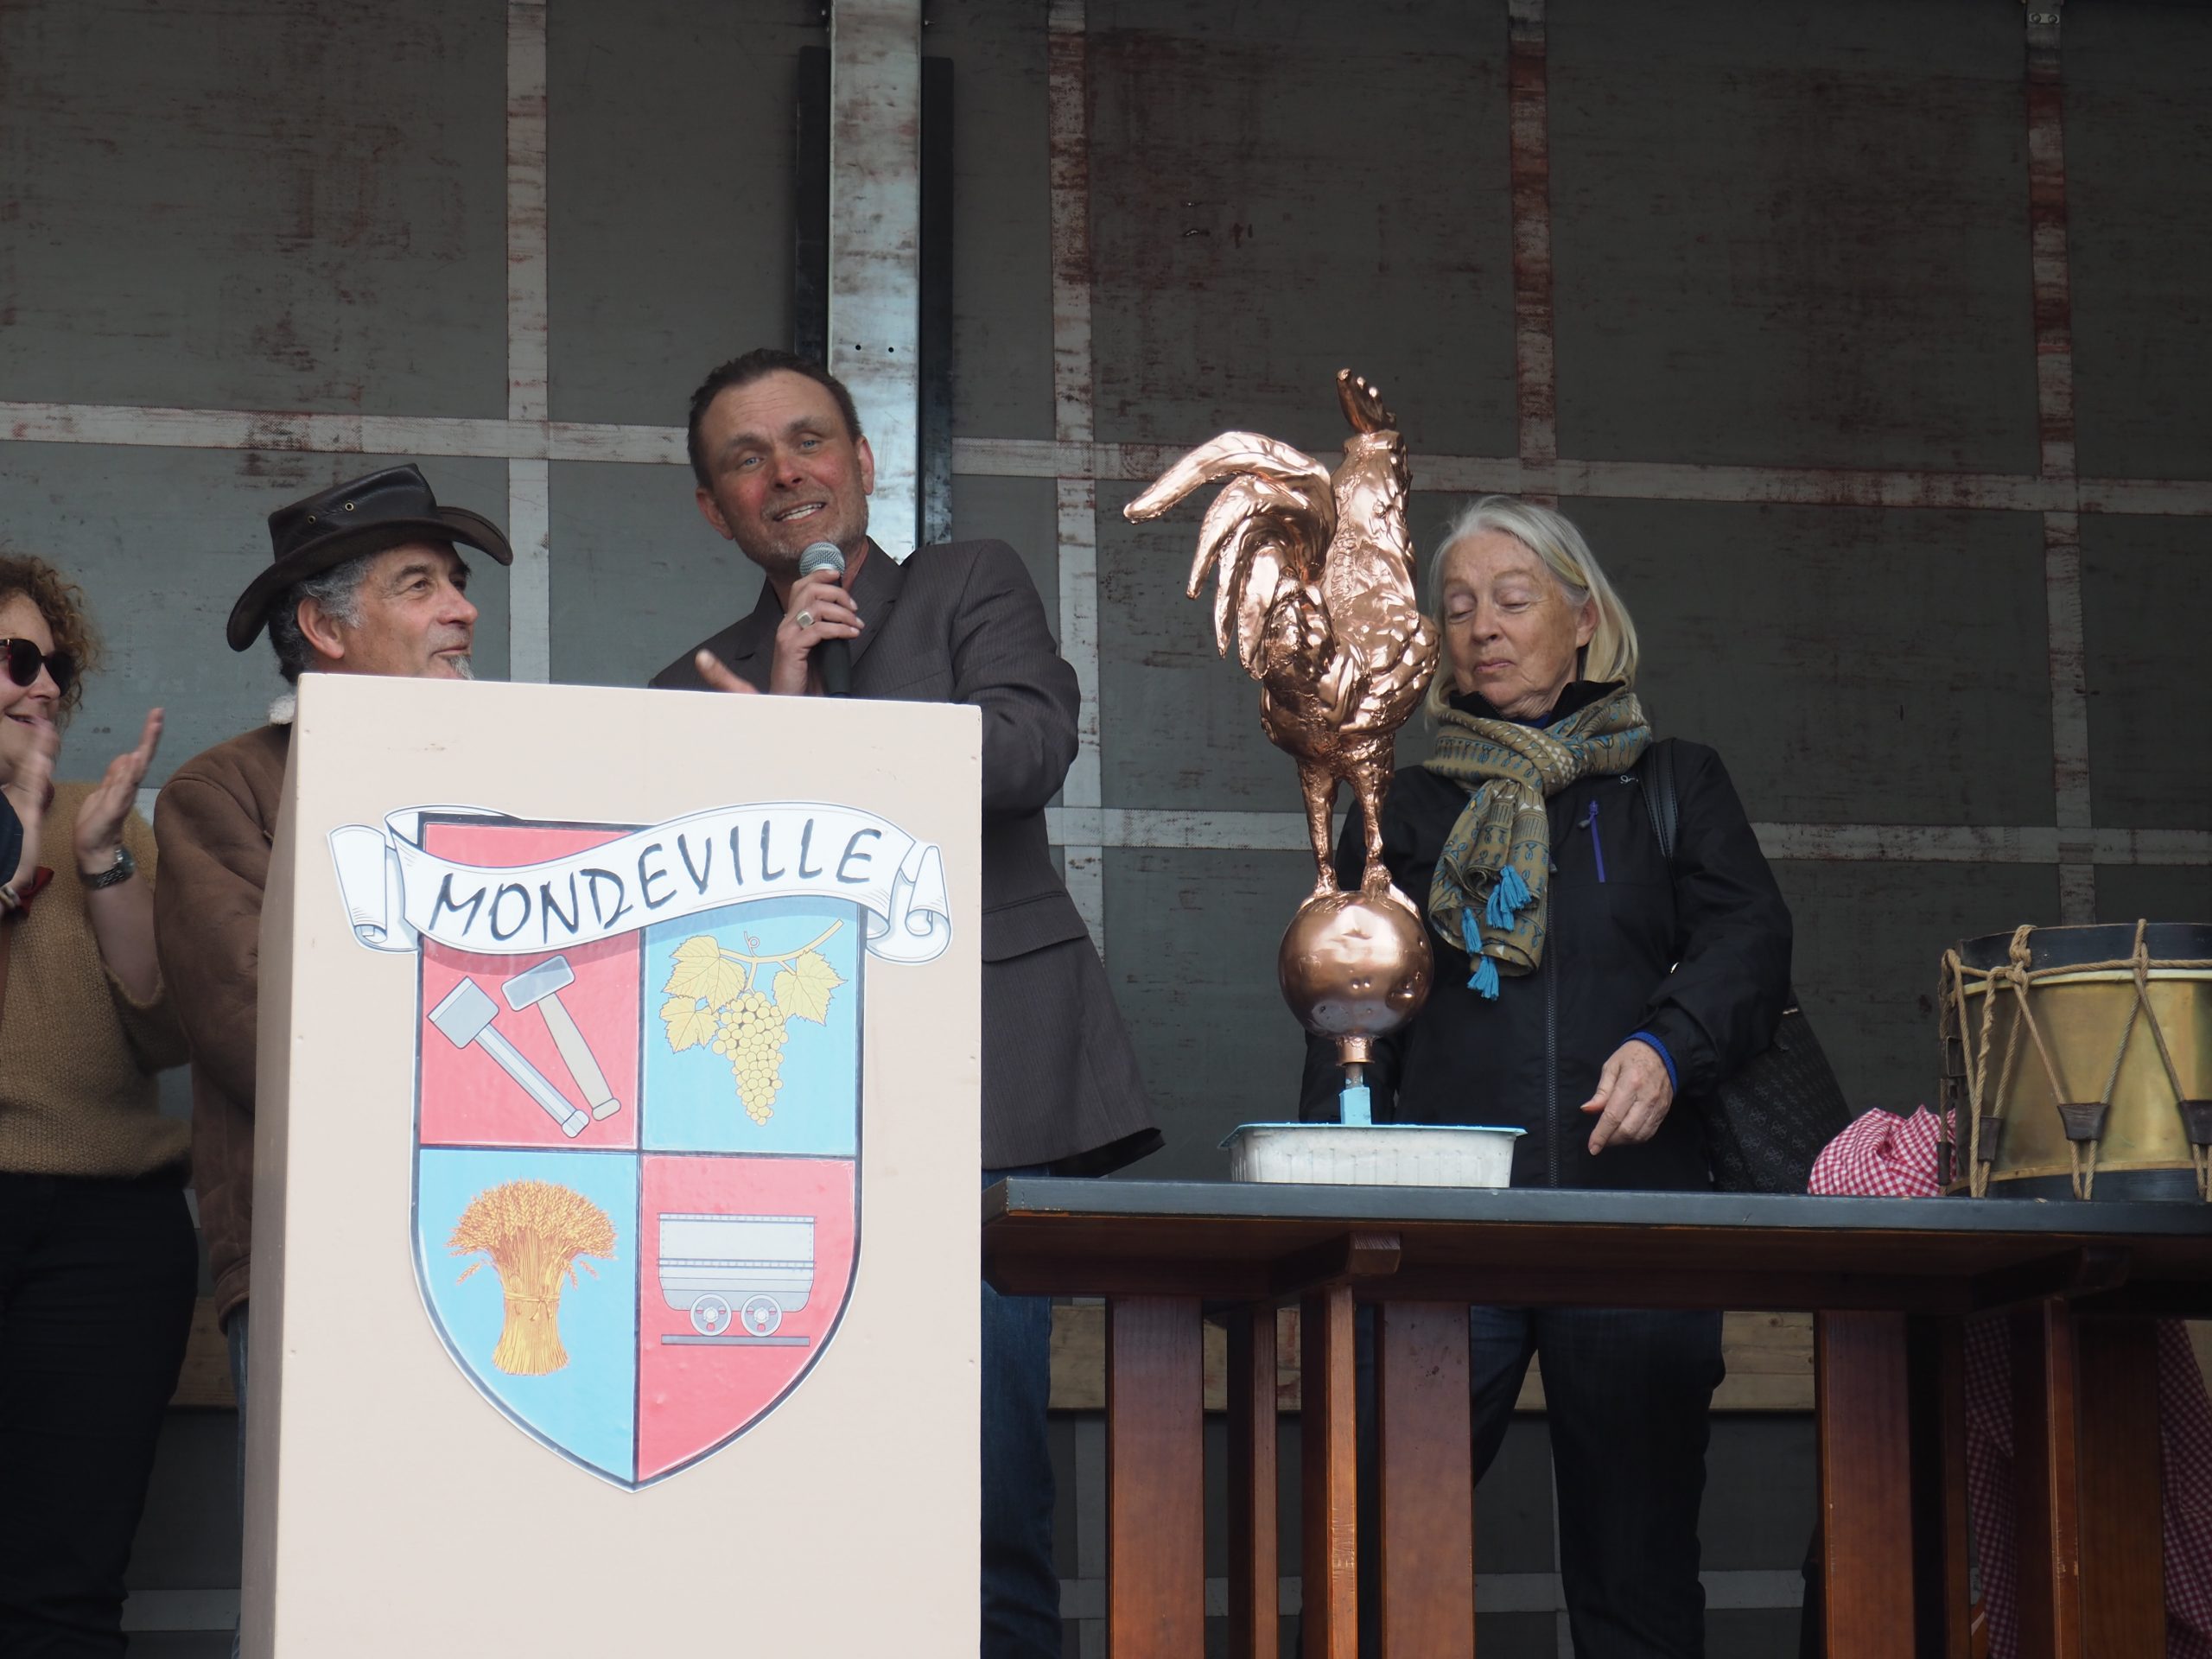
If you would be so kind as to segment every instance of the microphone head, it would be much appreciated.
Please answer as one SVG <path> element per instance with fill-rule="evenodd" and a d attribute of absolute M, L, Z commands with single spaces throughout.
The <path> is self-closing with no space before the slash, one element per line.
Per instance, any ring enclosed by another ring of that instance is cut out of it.
<path fill-rule="evenodd" d="M 807 545 L 799 556 L 798 573 L 802 577 L 825 571 L 842 576 L 846 568 L 846 558 L 842 551 L 835 543 L 822 541 Z"/>

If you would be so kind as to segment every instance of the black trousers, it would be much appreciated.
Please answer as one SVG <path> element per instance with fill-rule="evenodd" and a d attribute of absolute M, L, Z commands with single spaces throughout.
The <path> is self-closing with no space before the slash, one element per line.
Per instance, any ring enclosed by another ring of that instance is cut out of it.
<path fill-rule="evenodd" d="M 1577 1659 L 1700 1659 L 1706 1649 L 1698 1533 L 1712 1394 L 1724 1376 L 1719 1313 L 1569 1308 L 1470 1308 L 1470 1381 L 1474 1476 L 1479 1480 L 1498 1453 L 1532 1355 L 1540 1357 L 1556 1491 L 1561 1581 Z M 1371 1322 L 1363 1316 L 1358 1335 L 1361 1464 L 1361 1653 L 1378 1653 L 1378 1583 L 1372 1570 L 1380 1497 L 1370 1476 L 1375 1468 Z"/>
<path fill-rule="evenodd" d="M 0 1656 L 15 1659 L 121 1656 L 124 1575 L 167 1402 L 175 1390 L 191 1319 L 197 1276 L 196 1245 L 182 1191 L 175 1178 L 134 1183 L 0 1173 Z"/>

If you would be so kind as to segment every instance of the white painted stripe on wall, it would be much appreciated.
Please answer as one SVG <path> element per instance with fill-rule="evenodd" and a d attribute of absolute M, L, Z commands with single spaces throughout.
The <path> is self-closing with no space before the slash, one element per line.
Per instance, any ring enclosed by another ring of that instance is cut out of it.
<path fill-rule="evenodd" d="M 2044 512 L 2071 507 L 2077 489 L 2029 475 L 1817 467 L 1753 467 L 1565 459 L 1554 462 L 1553 475 L 1563 496 L 1926 510 Z M 1147 483 L 1191 445 L 1080 444 L 1065 441 L 976 437 L 954 441 L 954 469 L 961 474 L 1015 477 L 1090 477 Z M 2082 480 L 2077 491 L 2082 510 L 2122 516 L 2212 516 L 2212 480 Z M 1411 459 L 1416 490 L 1457 493 L 1519 491 L 1525 480 L 1517 458 L 1414 454 Z"/>
<path fill-rule="evenodd" d="M 2045 865 L 2059 861 L 2062 832 L 2050 826 L 1980 826 L 1764 823 L 1752 825 L 1764 852 L 1770 860 Z M 1048 833 L 1055 844 L 1083 847 L 1306 853 L 1308 842 L 1302 812 L 1062 807 L 1047 808 Z M 2184 868 L 2212 863 L 2212 830 L 2100 828 L 2089 833 L 2085 856 L 2101 867 Z M 137 792 L 137 810 L 150 823 L 157 791 L 149 787 Z"/>
<path fill-rule="evenodd" d="M 0 442 L 486 458 L 686 467 L 683 428 L 612 423 L 0 401 Z M 1708 465 L 1566 459 L 1555 463 L 1554 477 L 1564 497 L 1961 511 L 2067 512 L 2128 517 L 2212 517 L 2212 480 L 2082 479 L 2073 487 L 2030 475 Z M 953 441 L 954 471 L 963 476 L 1075 478 L 1147 483 L 1193 444 L 1117 444 L 970 436 Z M 1515 458 L 1415 454 L 1412 459 L 1417 490 L 1451 493 L 1514 493 L 1523 481 Z"/>
<path fill-rule="evenodd" d="M 510 645 L 509 678 L 517 682 L 544 683 L 551 677 L 550 644 L 550 512 L 549 462 L 540 460 L 512 460 L 508 464 L 508 533 L 515 557 L 508 573 Z"/>
<path fill-rule="evenodd" d="M 1081 697 L 1077 722 L 1078 750 L 1063 785 L 1062 798 L 1070 807 L 1095 808 L 1103 801 L 1099 694 L 1100 652 L 1099 649 L 1096 486 L 1090 480 L 1062 479 L 1056 484 L 1061 653 L 1075 670 Z"/>
<path fill-rule="evenodd" d="M 1529 492 L 1541 498 L 1556 493 L 1555 356 L 1550 220 L 1546 18 L 1544 0 L 1509 0 L 1509 138 L 1518 450 Z"/>
<path fill-rule="evenodd" d="M 507 79 L 505 103 L 508 421 L 543 428 L 548 416 L 550 254 L 547 205 L 547 16 L 544 0 L 507 0 Z M 506 531 L 515 555 L 509 574 L 509 676 L 514 681 L 543 682 L 550 678 L 550 505 L 549 462 L 542 457 L 509 457 Z"/>
<path fill-rule="evenodd" d="M 549 251 L 547 201 L 547 18 L 545 0 L 506 0 L 506 194 L 508 417 L 511 422 L 543 423 L 548 416 Z"/>
<path fill-rule="evenodd" d="M 830 368 L 850 390 L 868 433 L 876 469 L 868 521 L 874 540 L 895 559 L 905 560 L 916 546 L 918 426 L 920 42 L 922 0 L 838 0 L 830 9 L 830 101 L 828 346 Z"/>
<path fill-rule="evenodd" d="M 2053 826 L 2005 826 L 1759 823 L 1752 826 L 1765 855 L 1773 860 L 2046 865 L 2057 863 L 2074 839 Z M 1078 807 L 1070 804 L 1047 809 L 1048 834 L 1058 843 L 1150 849 L 1305 852 L 1308 845 L 1303 813 Z M 2082 856 L 2105 865 L 2189 866 L 2212 861 L 2212 830 L 2102 829 L 2081 837 Z"/>
<path fill-rule="evenodd" d="M 2044 578 L 2056 821 L 2062 833 L 2059 906 L 2063 923 L 2088 923 L 2096 917 L 2095 880 L 2088 836 L 2093 801 L 2086 679 L 2074 382 L 2060 42 L 2060 7 L 2056 3 L 2025 9 L 2025 113 L 2030 268 L 2041 477 L 2060 497 L 2044 509 Z"/>
<path fill-rule="evenodd" d="M 0 402 L 0 441 L 207 449 L 385 454 L 431 458 L 526 459 L 687 466 L 683 429 L 600 423 L 422 416 Z"/>
<path fill-rule="evenodd" d="M 2185 866 L 2212 862 L 2212 830 L 2160 829 L 2138 830 L 2101 828 L 2093 831 L 2090 838 L 2096 863 L 2109 865 Z"/>

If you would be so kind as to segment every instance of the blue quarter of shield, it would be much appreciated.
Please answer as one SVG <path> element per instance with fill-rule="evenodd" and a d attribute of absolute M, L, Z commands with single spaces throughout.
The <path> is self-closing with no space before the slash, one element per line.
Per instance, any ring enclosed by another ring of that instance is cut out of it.
<path fill-rule="evenodd" d="M 639 1160 L 627 1152 L 544 1151 L 423 1147 L 418 1153 L 416 1204 L 417 1273 L 442 1338 L 486 1394 L 518 1425 L 576 1461 L 627 1485 L 636 1478 L 635 1452 Z M 517 1181 L 540 1181 L 563 1188 L 598 1208 L 613 1225 L 615 1251 L 610 1259 L 578 1258 L 573 1284 L 563 1280 L 556 1318 L 566 1363 L 542 1376 L 510 1375 L 494 1363 L 506 1316 L 505 1287 L 495 1265 L 482 1255 L 454 1256 L 448 1247 L 464 1210 L 486 1191 Z"/>

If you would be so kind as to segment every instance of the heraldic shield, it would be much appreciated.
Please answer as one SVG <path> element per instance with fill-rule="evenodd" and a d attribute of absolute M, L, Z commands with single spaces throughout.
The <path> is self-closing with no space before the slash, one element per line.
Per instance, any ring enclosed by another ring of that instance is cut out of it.
<path fill-rule="evenodd" d="M 332 838 L 357 934 L 375 948 L 419 950 L 413 1254 L 422 1296 L 443 1344 L 486 1399 L 540 1443 L 609 1481 L 636 1490 L 728 1446 L 799 1386 L 833 1339 L 858 1266 L 863 984 L 869 955 L 918 962 L 943 948 L 944 905 L 938 854 L 862 813 L 783 803 L 643 828 L 526 822 L 472 810 L 425 808 Z M 405 925 L 368 916 L 384 897 Z"/>

